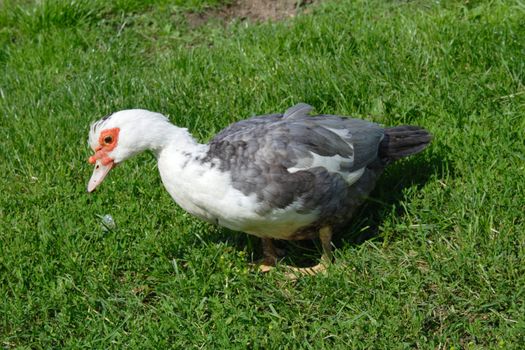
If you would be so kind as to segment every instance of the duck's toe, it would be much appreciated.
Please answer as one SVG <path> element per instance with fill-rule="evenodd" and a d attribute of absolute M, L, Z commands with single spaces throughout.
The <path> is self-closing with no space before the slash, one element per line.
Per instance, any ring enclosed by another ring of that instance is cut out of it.
<path fill-rule="evenodd" d="M 286 268 L 285 277 L 290 280 L 296 280 L 304 276 L 312 276 L 316 275 L 320 273 L 325 273 L 327 270 L 327 263 L 323 261 L 316 265 L 311 267 L 307 267 L 301 268 L 288 266 Z"/>
<path fill-rule="evenodd" d="M 267 273 L 274 269 L 276 267 L 272 265 L 267 265 L 263 263 L 258 265 L 259 272 L 263 273 Z"/>

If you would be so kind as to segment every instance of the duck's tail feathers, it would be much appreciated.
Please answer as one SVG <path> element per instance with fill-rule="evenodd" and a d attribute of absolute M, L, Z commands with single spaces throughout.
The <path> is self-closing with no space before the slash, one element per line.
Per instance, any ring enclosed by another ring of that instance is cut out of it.
<path fill-rule="evenodd" d="M 428 131 L 423 128 L 416 126 L 403 125 L 401 126 L 386 128 L 383 140 L 381 142 L 379 148 L 379 156 L 385 163 L 389 163 L 404 157 L 406 157 L 420 152 L 426 148 L 432 140 L 432 136 Z"/>

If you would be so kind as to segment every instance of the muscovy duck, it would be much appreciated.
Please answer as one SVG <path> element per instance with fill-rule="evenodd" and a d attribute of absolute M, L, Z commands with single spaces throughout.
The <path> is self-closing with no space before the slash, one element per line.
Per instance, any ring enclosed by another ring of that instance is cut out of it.
<path fill-rule="evenodd" d="M 134 155 L 150 149 L 156 157 L 162 182 L 173 199 L 186 211 L 206 221 L 237 231 L 245 232 L 262 238 L 264 259 L 260 266 L 262 271 L 269 271 L 277 262 L 277 253 L 272 240 L 294 240 L 320 238 L 323 252 L 320 264 L 310 268 L 292 268 L 300 274 L 311 274 L 324 270 L 328 262 L 332 260 L 331 234 L 340 230 L 348 223 L 357 207 L 362 204 L 374 187 L 378 178 L 388 164 L 400 158 L 420 152 L 430 143 L 432 135 L 424 129 L 416 126 L 401 126 L 385 128 L 368 121 L 333 115 L 310 115 L 312 107 L 301 102 L 283 113 L 258 116 L 237 122 L 222 130 L 207 144 L 199 144 L 185 128 L 177 127 L 161 114 L 139 109 L 123 110 L 102 118 L 91 125 L 88 143 L 95 152 L 88 161 L 96 166 L 87 188 L 90 193 L 100 184 L 113 167 Z"/>

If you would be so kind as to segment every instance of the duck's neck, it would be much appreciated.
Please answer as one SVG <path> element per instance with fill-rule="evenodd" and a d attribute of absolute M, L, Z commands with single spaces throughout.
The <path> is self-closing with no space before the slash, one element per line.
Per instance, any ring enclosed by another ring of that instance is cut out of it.
<path fill-rule="evenodd" d="M 159 114 L 151 113 L 147 119 L 138 120 L 135 124 L 132 132 L 136 134 L 132 138 L 134 141 L 132 147 L 134 148 L 133 153 L 136 154 L 146 150 L 151 150 L 158 159 L 162 151 L 169 149 L 170 152 L 177 151 L 183 153 L 193 154 L 200 153 L 204 145 L 199 144 L 191 135 L 186 128 L 181 128 L 169 122 L 166 118 Z"/>
<path fill-rule="evenodd" d="M 186 128 L 181 128 L 167 122 L 161 129 L 157 129 L 156 133 L 156 137 L 149 139 L 147 148 L 153 152 L 157 158 L 163 150 L 168 149 L 172 152 L 174 151 L 184 153 L 194 154 L 195 153 L 199 153 L 204 145 L 198 143 Z"/>
<path fill-rule="evenodd" d="M 226 190 L 220 186 L 221 182 L 215 181 L 220 174 L 212 171 L 212 163 L 204 160 L 206 156 L 209 146 L 200 144 L 191 136 L 187 130 L 171 125 L 170 129 L 163 131 L 167 133 L 167 144 L 162 144 L 150 147 L 156 155 L 158 162 L 158 168 L 163 184 L 174 200 L 183 208 L 190 213 L 210 222 L 214 222 L 215 217 L 211 212 L 209 205 L 217 193 Z M 222 183 L 226 183 L 225 179 Z"/>

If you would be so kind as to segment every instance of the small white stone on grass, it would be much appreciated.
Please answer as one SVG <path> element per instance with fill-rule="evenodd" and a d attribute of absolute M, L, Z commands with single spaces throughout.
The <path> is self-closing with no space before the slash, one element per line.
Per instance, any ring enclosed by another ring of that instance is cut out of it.
<path fill-rule="evenodd" d="M 116 228 L 116 224 L 113 218 L 110 214 L 106 214 L 102 216 L 101 215 L 102 224 L 104 229 L 108 231 L 110 231 Z"/>

